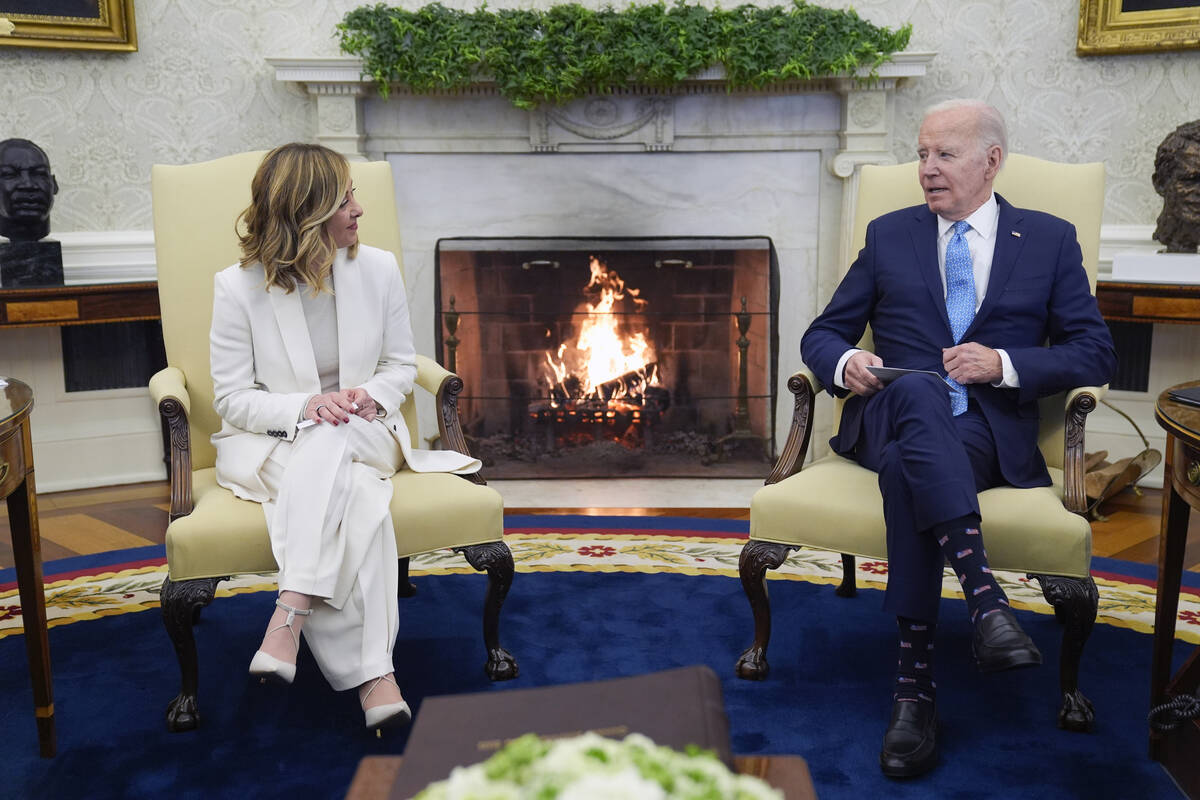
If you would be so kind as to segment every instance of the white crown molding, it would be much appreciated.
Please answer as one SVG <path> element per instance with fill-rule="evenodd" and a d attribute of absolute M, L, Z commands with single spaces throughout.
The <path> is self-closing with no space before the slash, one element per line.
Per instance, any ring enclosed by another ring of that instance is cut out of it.
<path fill-rule="evenodd" d="M 51 236 L 62 244 L 64 282 L 68 284 L 83 284 L 155 281 L 157 276 L 153 231 L 82 231 L 78 232 L 55 233 Z"/>
<path fill-rule="evenodd" d="M 1109 278 L 1112 273 L 1112 263 L 1115 255 L 1124 252 L 1153 253 L 1163 246 L 1153 239 L 1155 225 L 1102 225 L 1098 261 L 1098 274 L 1101 279 Z"/>
<path fill-rule="evenodd" d="M 133 231 L 88 231 L 57 233 L 52 236 L 62 244 L 65 283 L 72 284 L 156 281 L 156 266 L 153 231 Z M 1101 239 L 1099 253 L 1099 270 L 1102 277 L 1111 274 L 1112 259 L 1117 253 L 1130 251 L 1143 252 L 1156 252 L 1162 246 L 1153 239 L 1154 225 L 1103 225 L 1101 231 Z"/>

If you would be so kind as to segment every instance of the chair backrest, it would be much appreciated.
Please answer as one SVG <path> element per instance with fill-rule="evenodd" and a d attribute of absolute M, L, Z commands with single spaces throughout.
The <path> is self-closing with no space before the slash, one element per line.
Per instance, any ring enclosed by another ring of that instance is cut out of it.
<path fill-rule="evenodd" d="M 213 466 L 216 452 L 208 439 L 221 425 L 213 406 L 214 395 L 209 360 L 209 332 L 212 321 L 213 275 L 241 258 L 234 227 L 238 215 L 250 202 L 250 181 L 266 153 L 262 151 L 237 154 L 211 161 L 181 166 L 154 165 L 151 176 L 156 257 L 163 334 L 168 364 L 184 371 L 191 404 L 189 419 L 193 470 Z M 392 171 L 388 162 L 351 162 L 351 171 L 357 199 L 364 209 L 359 229 L 360 241 L 392 252 L 401 264 L 400 236 Z M 403 410 L 411 431 L 418 431 L 411 398 Z"/>
<path fill-rule="evenodd" d="M 1069 221 L 1075 226 L 1091 288 L 1095 292 L 1101 224 L 1104 199 L 1105 169 L 1103 163 L 1069 164 L 1053 162 L 1019 154 L 1009 154 L 994 184 L 995 191 L 1015 206 L 1048 212 Z M 852 221 L 852 253 L 856 254 L 864 244 L 867 223 L 886 212 L 923 203 L 923 194 L 918 181 L 917 161 L 891 166 L 866 165 L 861 168 Z M 1054 467 L 1062 467 L 1064 427 L 1064 395 L 1042 399 L 1040 445 L 1047 463 Z"/>

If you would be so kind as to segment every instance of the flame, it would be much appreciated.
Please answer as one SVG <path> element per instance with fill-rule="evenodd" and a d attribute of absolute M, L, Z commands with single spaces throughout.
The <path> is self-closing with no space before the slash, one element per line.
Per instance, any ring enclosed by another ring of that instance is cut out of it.
<path fill-rule="evenodd" d="M 655 350 L 641 331 L 622 335 L 619 330 L 620 316 L 613 311 L 617 303 L 629 299 L 637 310 L 643 309 L 648 302 L 639 297 L 640 291 L 627 286 L 615 271 L 611 271 L 595 257 L 591 257 L 589 265 L 591 276 L 584 292 L 599 292 L 596 302 L 584 302 L 581 307 L 583 316 L 578 335 L 573 341 L 564 342 L 555 353 L 546 352 L 547 380 L 551 387 L 552 405 L 555 395 L 575 400 L 596 398 L 615 406 L 628 392 L 628 387 L 622 384 L 614 387 L 606 385 L 634 373 L 641 376 L 639 383 L 656 383 Z"/>

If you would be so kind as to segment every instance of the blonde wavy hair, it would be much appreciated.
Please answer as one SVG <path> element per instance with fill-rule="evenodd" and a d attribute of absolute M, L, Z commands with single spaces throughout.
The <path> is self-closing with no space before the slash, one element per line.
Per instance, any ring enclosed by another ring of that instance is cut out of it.
<path fill-rule="evenodd" d="M 350 187 L 350 167 L 344 156 L 323 146 L 303 143 L 289 143 L 273 149 L 264 158 L 251 182 L 251 203 L 238 217 L 235 224 L 242 253 L 240 264 L 244 269 L 257 262 L 263 264 L 267 286 L 277 286 L 289 293 L 296 288 L 298 280 L 312 287 L 313 292 L 330 291 L 327 282 L 337 250 L 335 242 L 325 229 L 325 224 L 338 209 Z M 349 257 L 356 257 L 357 243 L 349 248 Z"/>

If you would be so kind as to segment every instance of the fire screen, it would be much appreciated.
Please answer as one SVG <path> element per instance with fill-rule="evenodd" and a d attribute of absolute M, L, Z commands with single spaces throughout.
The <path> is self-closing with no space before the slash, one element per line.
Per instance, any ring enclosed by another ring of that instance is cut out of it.
<path fill-rule="evenodd" d="M 766 237 L 645 239 L 547 238 L 492 239 L 470 238 L 441 239 L 437 245 L 436 340 L 443 364 L 464 378 L 460 412 L 472 451 L 485 462 L 488 477 L 765 477 L 774 456 L 774 388 L 776 381 L 778 267 L 771 241 Z"/>

